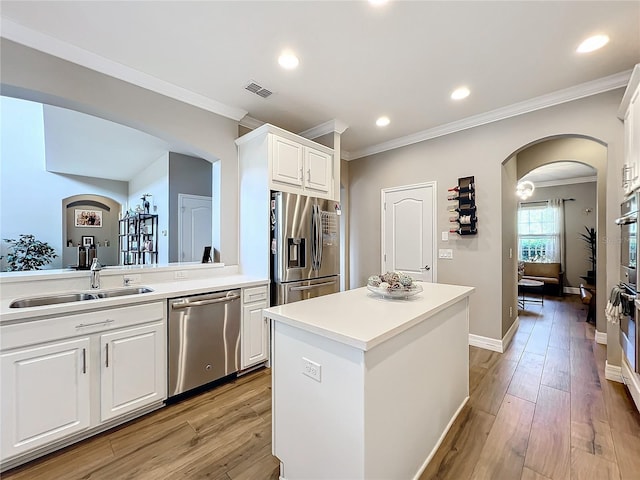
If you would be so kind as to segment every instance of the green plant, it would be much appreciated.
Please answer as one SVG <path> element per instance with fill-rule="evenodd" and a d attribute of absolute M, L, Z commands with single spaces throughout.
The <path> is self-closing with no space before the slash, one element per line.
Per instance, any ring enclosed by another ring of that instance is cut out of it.
<path fill-rule="evenodd" d="M 596 232 L 595 228 L 585 227 L 586 233 L 579 234 L 586 243 L 589 249 L 590 255 L 588 259 L 591 264 L 591 272 L 588 272 L 587 276 L 592 276 L 595 280 L 596 264 L 596 243 L 597 241 L 596 236 Z"/>
<path fill-rule="evenodd" d="M 7 256 L 8 271 L 15 271 L 38 270 L 43 266 L 49 264 L 52 260 L 58 256 L 53 248 L 47 243 L 36 240 L 34 235 L 29 235 L 21 234 L 18 239 L 3 239 L 9 244 Z"/>

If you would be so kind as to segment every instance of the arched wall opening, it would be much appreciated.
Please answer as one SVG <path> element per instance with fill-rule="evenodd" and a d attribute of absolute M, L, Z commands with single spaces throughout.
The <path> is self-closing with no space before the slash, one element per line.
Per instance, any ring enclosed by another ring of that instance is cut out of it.
<path fill-rule="evenodd" d="M 607 160 L 608 150 L 605 143 L 596 138 L 568 134 L 566 135 L 543 138 L 524 146 L 516 151 L 502 164 L 502 219 L 503 245 L 514 253 L 502 263 L 502 282 L 503 300 L 513 311 L 517 311 L 517 278 L 518 246 L 516 225 L 518 204 L 520 200 L 515 194 L 517 182 L 528 173 L 542 166 L 564 161 L 573 161 L 588 165 L 596 171 L 597 202 L 595 207 L 597 240 L 596 245 L 596 291 L 606 292 L 606 279 L 607 261 L 605 252 L 606 240 L 606 208 Z M 596 328 L 598 332 L 606 332 L 607 325 L 604 313 L 606 295 L 597 295 L 596 316 Z M 515 319 L 503 316 L 503 335 L 507 332 Z"/>

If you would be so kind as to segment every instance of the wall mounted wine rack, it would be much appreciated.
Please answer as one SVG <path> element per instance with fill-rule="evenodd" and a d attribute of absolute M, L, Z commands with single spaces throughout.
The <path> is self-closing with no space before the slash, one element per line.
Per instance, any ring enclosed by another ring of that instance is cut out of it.
<path fill-rule="evenodd" d="M 452 224 L 450 228 L 450 232 L 463 236 L 477 234 L 477 209 L 475 200 L 476 196 L 476 192 L 474 176 L 458 178 L 458 185 L 452 188 L 448 189 L 448 200 L 452 202 L 457 202 L 457 205 L 451 205 L 448 212 L 458 214 L 455 216 L 451 216 L 449 219 Z"/>

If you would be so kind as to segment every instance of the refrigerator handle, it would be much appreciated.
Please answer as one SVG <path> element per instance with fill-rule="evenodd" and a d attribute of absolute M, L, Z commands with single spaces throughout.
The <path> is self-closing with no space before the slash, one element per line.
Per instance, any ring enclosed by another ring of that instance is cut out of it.
<path fill-rule="evenodd" d="M 312 270 L 318 270 L 318 245 L 317 212 L 317 204 L 312 206 L 311 230 L 312 262 Z"/>
<path fill-rule="evenodd" d="M 317 266 L 318 270 L 320 269 L 322 264 L 323 248 L 323 236 L 322 217 L 319 205 L 317 208 L 317 240 L 318 244 L 317 249 L 318 249 L 317 260 Z"/>

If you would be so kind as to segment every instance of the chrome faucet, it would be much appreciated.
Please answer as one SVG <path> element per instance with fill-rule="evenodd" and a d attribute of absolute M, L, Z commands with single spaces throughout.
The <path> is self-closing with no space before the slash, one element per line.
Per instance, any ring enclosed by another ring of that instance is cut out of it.
<path fill-rule="evenodd" d="M 93 289 L 100 289 L 100 271 L 102 267 L 98 261 L 98 257 L 94 257 L 90 269 L 90 287 Z"/>

